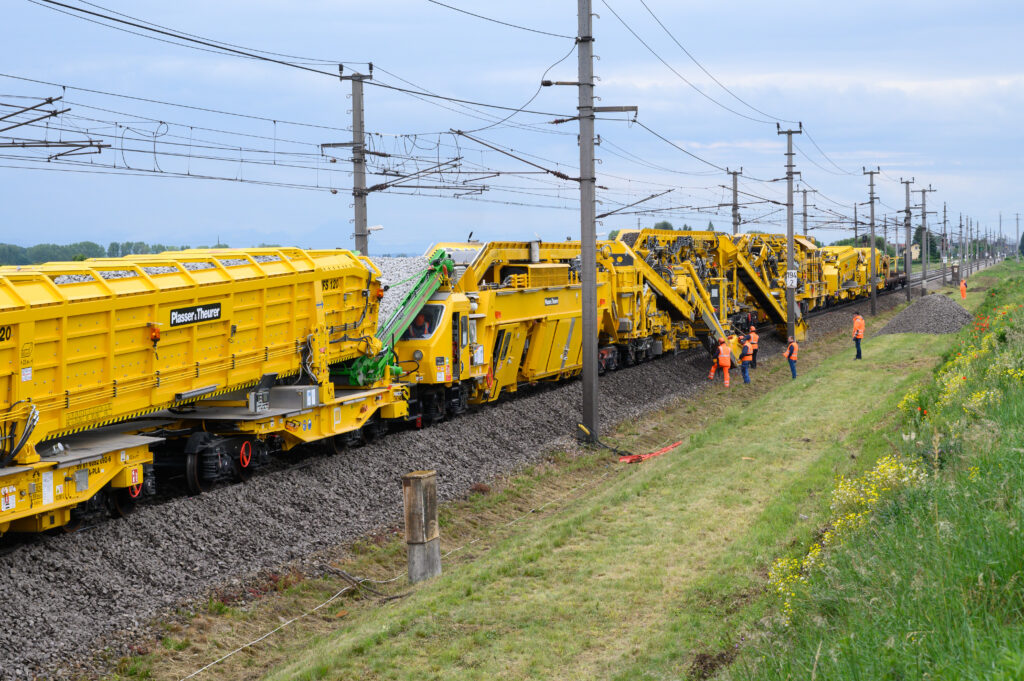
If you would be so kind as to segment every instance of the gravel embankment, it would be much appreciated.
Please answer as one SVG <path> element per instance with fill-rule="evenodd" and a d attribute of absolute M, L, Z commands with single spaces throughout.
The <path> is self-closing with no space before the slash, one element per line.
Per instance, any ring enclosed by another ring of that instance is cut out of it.
<path fill-rule="evenodd" d="M 245 484 L 224 486 L 197 497 L 181 497 L 143 507 L 127 519 L 102 523 L 80 534 L 39 538 L 0 558 L 0 593 L 11 622 L 0 630 L 0 679 L 70 677 L 94 673 L 93 652 L 104 645 L 114 658 L 127 652 L 131 640 L 148 634 L 147 622 L 187 602 L 204 598 L 213 589 L 236 587 L 265 570 L 279 569 L 290 562 L 314 571 L 315 567 L 302 561 L 400 521 L 402 508 L 400 476 L 413 469 L 437 469 L 442 501 L 463 496 L 474 483 L 490 481 L 541 460 L 553 449 L 568 446 L 578 418 L 582 384 L 574 382 L 530 393 L 422 430 L 393 433 L 379 442 L 340 455 L 311 457 L 302 466 L 264 473 Z M 707 387 L 708 356 L 700 349 L 606 375 L 600 381 L 600 416 L 605 429 L 680 398 L 690 398 Z M 814 337 L 849 328 L 850 312 L 846 309 L 813 318 Z M 783 345 L 764 328 L 761 342 L 763 362 L 781 356 Z M 882 310 L 903 299 L 898 294 L 878 299 Z"/>
<path fill-rule="evenodd" d="M 876 335 L 907 333 L 918 333 L 941 334 L 955 333 L 971 320 L 972 315 L 957 302 L 944 295 L 938 294 L 931 294 L 918 299 L 892 319 Z"/>

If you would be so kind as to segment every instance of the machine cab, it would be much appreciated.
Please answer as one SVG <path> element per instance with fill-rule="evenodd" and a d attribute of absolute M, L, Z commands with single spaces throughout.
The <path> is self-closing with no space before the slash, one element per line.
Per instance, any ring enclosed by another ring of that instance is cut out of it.
<path fill-rule="evenodd" d="M 439 292 L 434 294 L 420 310 L 395 346 L 395 352 L 403 372 L 403 380 L 418 385 L 449 385 L 456 384 L 467 378 L 475 337 L 471 327 L 475 326 L 475 320 L 470 320 L 470 302 L 467 296 L 461 293 Z"/>

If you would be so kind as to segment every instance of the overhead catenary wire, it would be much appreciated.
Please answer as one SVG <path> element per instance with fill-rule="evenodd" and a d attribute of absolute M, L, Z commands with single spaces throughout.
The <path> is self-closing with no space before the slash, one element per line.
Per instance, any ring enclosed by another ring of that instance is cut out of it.
<path fill-rule="evenodd" d="M 345 132 L 351 132 L 348 128 L 303 122 L 212 108 L 189 104 L 178 103 L 152 98 L 131 95 L 49 81 L 4 73 L 0 73 L 0 77 L 47 86 L 136 101 L 202 112 L 294 126 Z"/>
<path fill-rule="evenodd" d="M 74 86 L 65 86 L 78 90 L 110 96 L 127 98 L 133 100 L 149 102 L 172 106 L 176 106 L 215 113 L 234 116 L 238 116 L 271 122 L 275 124 L 279 123 L 287 125 L 300 125 L 320 128 L 339 129 L 333 126 L 324 126 L 279 119 L 274 119 L 267 117 L 215 109 L 211 109 L 207 107 L 199 107 L 192 105 L 185 105 L 148 98 L 138 97 Z M 237 134 L 266 139 L 275 139 L 275 143 L 278 141 L 285 141 L 285 138 L 271 138 L 267 136 L 252 135 L 247 133 L 235 133 L 214 128 L 203 128 L 206 129 L 229 134 Z M 31 82 L 39 82 L 56 86 L 60 86 L 60 84 L 26 78 L 9 74 L 2 74 L 16 79 L 25 80 Z M 114 110 L 98 107 L 92 107 L 92 105 L 83 104 L 81 105 L 96 109 L 111 112 Z M 148 119 L 155 122 L 159 119 L 152 118 Z M 299 143 L 293 139 L 293 142 Z"/>
<path fill-rule="evenodd" d="M 140 168 L 135 164 L 92 164 L 76 167 L 78 172 L 103 170 L 110 174 L 128 175 L 140 173 L 160 173 L 161 169 L 156 162 L 157 157 L 173 157 L 252 165 L 272 166 L 314 171 L 318 173 L 352 173 L 323 165 L 316 166 L 278 160 L 278 157 L 298 159 L 322 158 L 318 144 L 297 140 L 286 140 L 295 144 L 307 145 L 311 151 L 307 152 L 281 149 L 279 142 L 284 142 L 287 138 L 256 135 L 183 123 L 172 123 L 152 117 L 143 117 L 144 121 L 158 128 L 173 124 L 188 129 L 188 134 L 175 135 L 165 130 L 136 130 L 134 121 L 127 123 L 88 117 L 70 116 L 61 127 L 45 127 L 49 131 L 80 131 L 95 134 L 101 129 L 103 137 L 108 134 L 145 146 L 140 148 L 124 144 L 115 145 L 115 152 L 137 154 L 144 158 L 152 158 L 152 168 Z M 273 148 L 261 149 L 194 136 L 196 128 L 231 135 L 239 134 L 274 142 Z M 461 174 L 447 186 L 449 191 L 498 191 L 540 196 L 536 191 L 525 191 L 521 188 L 490 184 L 484 185 L 473 184 L 477 178 L 470 176 L 463 180 Z M 335 187 L 309 183 L 260 180 L 264 185 L 335 190 Z M 252 178 L 232 177 L 215 177 L 208 173 L 189 171 L 175 175 L 189 175 L 196 179 L 214 179 L 255 183 Z M 504 171 L 479 165 L 475 173 L 486 172 L 490 176 L 523 174 L 523 171 Z M 139 115 L 84 104 L 91 109 L 134 117 Z M 7 157 L 22 162 L 39 162 L 47 159 L 28 157 Z M 246 158 L 248 154 L 266 155 L 269 160 L 263 161 Z M 229 157 L 206 153 L 202 153 L 202 149 L 230 153 Z M 370 171 L 390 176 L 394 174 L 386 168 L 376 171 L 371 166 Z M 369 153 L 393 159 L 397 155 L 374 152 Z M 169 152 L 167 147 L 178 148 L 189 153 Z M 418 162 L 426 160 L 403 156 L 399 158 Z M 514 205 L 520 202 L 493 202 Z M 537 178 L 525 178 L 531 182 L 537 182 Z M 89 124 L 98 123 L 101 127 Z"/>

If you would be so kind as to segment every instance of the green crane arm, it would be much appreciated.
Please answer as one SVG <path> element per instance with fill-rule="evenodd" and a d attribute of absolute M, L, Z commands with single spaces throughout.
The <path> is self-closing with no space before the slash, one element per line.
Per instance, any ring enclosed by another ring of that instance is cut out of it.
<path fill-rule="evenodd" d="M 443 249 L 437 249 L 429 258 L 427 267 L 417 275 L 419 278 L 400 304 L 377 330 L 376 337 L 382 342 L 382 350 L 375 355 L 360 357 L 342 367 L 333 370 L 332 374 L 344 377 L 349 384 L 363 386 L 372 384 L 382 379 L 389 368 L 394 375 L 402 372 L 395 362 L 394 346 L 429 299 L 454 272 L 454 261 Z"/>

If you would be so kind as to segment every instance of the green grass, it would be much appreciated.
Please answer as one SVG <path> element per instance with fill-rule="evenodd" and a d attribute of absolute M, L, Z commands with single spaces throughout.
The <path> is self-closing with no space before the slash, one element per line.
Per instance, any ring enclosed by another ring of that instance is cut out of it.
<path fill-rule="evenodd" d="M 834 339 L 802 347 L 801 379 L 792 382 L 781 362 L 755 373 L 755 386 L 734 385 L 729 396 L 719 386 L 695 403 L 680 406 L 622 433 L 622 442 L 637 444 L 651 429 L 682 437 L 689 442 L 671 454 L 624 470 L 605 485 L 593 488 L 555 514 L 527 524 L 485 554 L 420 587 L 409 598 L 362 614 L 330 635 L 292 653 L 292 661 L 268 675 L 272 679 L 481 679 L 676 678 L 695 675 L 730 659 L 740 641 L 736 630 L 754 626 L 772 604 L 761 593 L 770 561 L 788 547 L 809 542 L 827 505 L 825 495 L 835 475 L 869 467 L 877 450 L 889 447 L 889 432 L 877 426 L 890 420 L 900 395 L 929 373 L 951 337 L 904 335 L 866 340 L 864 362 L 852 362 L 848 338 Z"/>
<path fill-rule="evenodd" d="M 745 649 L 728 675 L 743 680 L 796 679 L 1024 679 L 1024 462 L 1024 307 L 1024 268 L 1006 262 L 985 272 L 1005 280 L 977 297 L 983 298 L 975 325 L 963 331 L 945 356 L 947 369 L 911 401 L 893 442 L 897 451 L 919 459 L 930 472 L 928 483 L 901 493 L 881 506 L 871 522 L 827 555 L 826 568 L 808 573 L 806 587 L 799 590 L 791 625 L 774 627 L 760 642 Z"/>
<path fill-rule="evenodd" d="M 779 630 L 767 624 L 777 619 L 777 602 L 765 590 L 768 569 L 776 557 L 804 552 L 827 521 L 829 494 L 836 475 L 857 475 L 881 455 L 901 449 L 898 401 L 910 388 L 924 384 L 958 341 L 954 336 L 907 335 L 871 337 L 895 312 L 869 319 L 864 362 L 851 362 L 852 348 L 846 332 L 801 346 L 800 379 L 793 383 L 783 360 L 755 371 L 753 385 L 743 386 L 737 376 L 729 392 L 719 384 L 697 397 L 625 425 L 607 439 L 639 453 L 683 438 L 683 448 L 636 466 L 619 465 L 605 453 L 557 454 L 540 465 L 464 501 L 441 506 L 443 548 L 467 547 L 445 559 L 445 575 L 416 587 L 410 597 L 385 604 L 352 594 L 203 673 L 206 681 L 260 678 L 283 679 L 696 679 L 715 674 L 764 673 L 771 655 L 804 654 L 790 637 L 798 628 Z M 269 588 L 265 597 L 247 604 L 215 599 L 186 622 L 167 630 L 175 637 L 139 657 L 124 659 L 115 678 L 178 679 L 325 600 L 341 586 L 331 577 Z M 399 538 L 387 533 L 357 543 L 342 566 L 351 572 L 380 579 L 402 570 L 405 549 Z M 990 305 L 992 291 L 971 291 L 967 306 Z M 812 649 L 809 666 L 793 678 L 825 678 L 814 665 Z"/>

